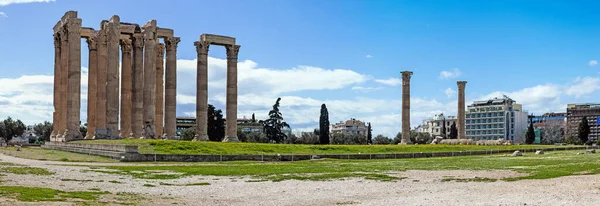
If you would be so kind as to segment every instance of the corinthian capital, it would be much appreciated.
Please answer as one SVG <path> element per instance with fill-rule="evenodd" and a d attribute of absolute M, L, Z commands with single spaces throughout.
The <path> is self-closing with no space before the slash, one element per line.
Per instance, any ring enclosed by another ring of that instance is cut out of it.
<path fill-rule="evenodd" d="M 60 37 L 58 33 L 54 33 L 53 37 L 54 39 L 54 44 L 55 48 L 60 48 Z"/>
<path fill-rule="evenodd" d="M 164 57 L 165 47 L 166 46 L 162 43 L 158 43 L 160 44 L 157 44 L 155 50 L 156 48 L 157 57 L 161 59 Z"/>
<path fill-rule="evenodd" d="M 128 38 L 124 39 L 120 39 L 120 43 L 122 52 L 125 53 L 130 53 L 132 50 L 132 40 Z"/>
<path fill-rule="evenodd" d="M 240 45 L 229 45 L 225 47 L 226 49 L 227 58 L 230 59 L 236 59 L 238 58 L 238 54 L 240 47 Z"/>
<path fill-rule="evenodd" d="M 140 33 L 136 33 L 132 35 L 133 43 L 133 47 L 137 49 L 143 48 L 144 44 L 143 35 Z"/>
<path fill-rule="evenodd" d="M 194 42 L 194 44 L 196 47 L 197 53 L 198 55 L 203 54 L 208 54 L 209 46 L 210 46 L 210 42 L 206 41 L 198 41 Z"/>
<path fill-rule="evenodd" d="M 178 44 L 180 41 L 180 37 L 167 37 L 169 38 L 165 38 L 165 42 L 166 50 L 168 51 L 172 51 L 177 49 Z"/>
<path fill-rule="evenodd" d="M 97 50 L 98 38 L 97 36 L 92 36 L 88 38 L 87 37 L 86 41 L 88 45 L 89 51 L 95 51 Z"/>

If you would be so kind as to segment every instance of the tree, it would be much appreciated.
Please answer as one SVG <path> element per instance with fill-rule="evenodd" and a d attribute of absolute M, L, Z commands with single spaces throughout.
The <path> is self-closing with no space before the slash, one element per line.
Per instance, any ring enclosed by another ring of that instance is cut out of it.
<path fill-rule="evenodd" d="M 441 135 L 442 133 L 442 138 L 447 138 L 446 135 L 446 125 L 445 116 L 442 122 L 442 131 Z"/>
<path fill-rule="evenodd" d="M 533 126 L 533 121 L 531 121 L 531 116 L 530 119 L 530 124 L 527 130 L 525 138 L 525 143 L 528 144 L 533 144 L 535 141 L 535 134 Z"/>
<path fill-rule="evenodd" d="M 421 144 L 426 144 L 431 143 L 432 139 L 433 139 L 431 135 L 428 133 L 411 131 L 411 133 L 410 138 L 412 143 Z"/>
<path fill-rule="evenodd" d="M 269 118 L 264 121 L 263 122 L 264 133 L 265 133 L 269 140 L 269 141 L 272 140 L 278 143 L 282 142 L 287 136 L 286 134 L 281 131 L 285 127 L 289 128 L 289 126 L 285 121 L 284 123 L 283 118 L 281 112 L 279 111 L 279 107 L 281 98 L 278 98 L 273 106 L 273 108 L 269 113 Z"/>
<path fill-rule="evenodd" d="M 216 110 L 216 109 L 213 105 L 209 104 L 208 103 L 207 126 L 207 132 L 210 141 L 221 141 L 224 139 L 225 133 L 225 120 L 223 119 L 223 115 L 222 110 Z M 234 121 L 238 121 L 235 119 L 231 120 Z"/>
<path fill-rule="evenodd" d="M 80 125 L 80 132 L 84 138 L 87 134 L 87 123 L 86 123 L 82 125 Z"/>
<path fill-rule="evenodd" d="M 456 124 L 457 123 L 453 122 L 450 128 L 450 132 L 449 139 L 457 139 L 458 133 L 456 126 Z"/>
<path fill-rule="evenodd" d="M 320 144 L 329 144 L 329 127 L 330 123 L 329 122 L 328 111 L 325 104 L 323 104 L 322 103 L 320 112 L 319 129 L 319 136 Z"/>
<path fill-rule="evenodd" d="M 392 142 L 393 144 L 397 144 L 401 143 L 402 135 L 401 131 L 400 133 L 399 131 L 395 137 Z"/>
<path fill-rule="evenodd" d="M 26 129 L 26 127 L 21 120 L 14 120 L 10 117 L 6 118 L 8 119 L 3 120 L 2 125 L 3 135 L 6 140 L 7 141 L 11 140 L 14 137 L 18 136 L 22 136 L 24 132 Z"/>
<path fill-rule="evenodd" d="M 184 129 L 181 133 L 181 139 L 184 140 L 192 140 L 194 137 L 196 133 L 196 128 L 194 127 Z"/>
<path fill-rule="evenodd" d="M 53 124 L 48 121 L 43 121 L 45 122 L 34 125 L 33 129 L 36 134 L 38 135 L 41 140 L 46 141 L 50 141 L 50 136 L 52 132 L 53 128 Z"/>
<path fill-rule="evenodd" d="M 252 123 L 255 123 L 256 122 L 255 115 L 253 112 L 252 117 Z"/>
<path fill-rule="evenodd" d="M 377 135 L 373 140 L 372 144 L 388 144 L 392 143 L 392 139 L 391 141 L 389 138 L 382 135 Z"/>
<path fill-rule="evenodd" d="M 579 138 L 584 144 L 588 143 L 588 136 L 590 132 L 590 127 L 588 123 L 587 118 L 588 117 L 584 116 L 583 115 L 582 120 L 579 124 L 578 131 L 578 136 Z"/>
<path fill-rule="evenodd" d="M 372 135 L 372 131 L 371 124 L 369 121 L 367 131 L 367 143 L 369 144 L 373 144 Z"/>
<path fill-rule="evenodd" d="M 321 143 L 320 136 L 317 134 L 308 132 L 304 132 L 302 133 L 301 133 L 300 137 L 297 138 L 295 142 L 297 144 L 317 144 Z M 328 141 L 329 143 L 329 140 Z"/>

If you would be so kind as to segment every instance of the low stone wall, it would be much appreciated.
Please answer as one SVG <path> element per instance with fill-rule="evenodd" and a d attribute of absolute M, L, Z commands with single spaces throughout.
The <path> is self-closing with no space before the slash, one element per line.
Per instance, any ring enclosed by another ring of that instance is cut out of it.
<path fill-rule="evenodd" d="M 293 155 L 289 154 L 281 155 L 191 155 L 169 154 L 138 154 L 137 146 L 115 145 L 87 144 L 79 143 L 64 143 L 48 142 L 41 148 L 53 149 L 71 152 L 107 157 L 119 160 L 125 162 L 150 162 L 154 161 L 165 162 L 212 162 L 241 160 L 260 161 L 288 161 L 309 160 L 313 158 L 313 155 Z M 443 157 L 478 155 L 482 155 L 511 153 L 516 150 L 479 150 L 477 151 L 441 152 L 395 153 L 397 154 L 334 154 L 314 155 L 320 158 L 343 159 L 389 159 L 412 158 Z M 565 150 L 580 150 L 593 148 L 598 149 L 598 147 L 573 146 L 575 147 L 560 147 L 550 148 L 524 149 L 518 150 L 524 153 L 534 153 L 538 150 L 550 151 Z"/>

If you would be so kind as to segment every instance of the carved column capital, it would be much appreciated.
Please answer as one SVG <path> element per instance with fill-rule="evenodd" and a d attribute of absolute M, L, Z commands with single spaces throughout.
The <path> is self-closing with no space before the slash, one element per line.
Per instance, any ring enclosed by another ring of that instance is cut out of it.
<path fill-rule="evenodd" d="M 177 49 L 178 44 L 180 41 L 180 37 L 167 37 L 169 38 L 165 38 L 165 42 L 166 50 L 169 51 L 173 51 Z"/>
<path fill-rule="evenodd" d="M 459 88 L 463 88 L 464 89 L 466 85 L 467 81 L 457 81 L 457 85 Z"/>
<path fill-rule="evenodd" d="M 53 37 L 54 41 L 54 44 L 55 48 L 60 48 L 60 43 L 61 39 L 59 33 L 54 33 Z"/>
<path fill-rule="evenodd" d="M 210 43 L 211 42 L 205 41 L 197 41 L 193 43 L 196 47 L 197 53 L 198 55 L 203 54 L 208 54 Z"/>
<path fill-rule="evenodd" d="M 99 45 L 103 45 L 106 46 L 107 44 L 107 37 L 106 32 L 105 30 L 101 30 L 98 34 L 98 43 Z"/>
<path fill-rule="evenodd" d="M 402 84 L 405 85 L 405 84 L 410 82 L 411 77 L 413 73 L 414 72 L 408 71 L 403 71 L 402 73 L 401 71 L 402 77 Z"/>
<path fill-rule="evenodd" d="M 226 49 L 227 59 L 236 59 L 238 58 L 238 54 L 240 47 L 240 45 L 229 45 L 225 47 Z"/>
<path fill-rule="evenodd" d="M 157 58 L 158 58 L 162 59 L 164 56 L 165 49 L 165 45 L 163 43 L 159 43 L 157 44 L 155 50 L 156 48 Z"/>
<path fill-rule="evenodd" d="M 132 35 L 133 45 L 133 47 L 139 49 L 139 48 L 143 48 L 144 44 L 144 42 L 143 35 L 140 33 L 136 33 Z"/>
<path fill-rule="evenodd" d="M 91 36 L 93 37 L 86 38 L 86 41 L 88 45 L 89 51 L 97 51 L 98 41 L 98 37 L 96 36 Z"/>
<path fill-rule="evenodd" d="M 68 40 L 68 30 L 66 26 L 64 27 L 63 27 L 59 30 L 58 35 L 59 33 L 59 38 L 61 42 L 67 42 Z"/>
<path fill-rule="evenodd" d="M 132 40 L 130 39 L 120 39 L 120 42 L 122 53 L 131 53 L 132 51 Z"/>

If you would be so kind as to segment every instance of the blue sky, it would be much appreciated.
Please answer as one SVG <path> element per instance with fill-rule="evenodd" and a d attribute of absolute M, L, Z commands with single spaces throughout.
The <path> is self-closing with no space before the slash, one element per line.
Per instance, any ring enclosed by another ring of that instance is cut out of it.
<path fill-rule="evenodd" d="M 401 71 L 410 70 L 414 72 L 411 82 L 411 122 L 413 126 L 437 113 L 456 114 L 456 80 L 468 81 L 466 91 L 467 104 L 477 100 L 508 95 L 533 113 L 565 111 L 566 103 L 597 102 L 600 83 L 597 61 L 600 57 L 600 15 L 597 11 L 600 1 L 543 1 L 539 0 L 469 1 L 445 0 L 401 1 L 317 0 L 195 1 L 87 1 L 65 0 L 47 1 L 25 0 L 0 0 L 0 117 L 9 115 L 31 124 L 51 119 L 52 106 L 53 54 L 52 28 L 67 10 L 77 10 L 84 26 L 97 28 L 102 20 L 118 14 L 122 21 L 141 24 L 156 18 L 160 27 L 172 28 L 181 39 L 178 52 L 178 115 L 194 115 L 195 51 L 193 44 L 203 32 L 236 37 L 241 47 L 239 55 L 239 118 L 256 112 L 257 117 L 265 117 L 277 97 L 282 97 L 282 114 L 297 132 L 317 127 L 320 104 L 328 104 L 331 123 L 352 118 L 372 122 L 375 134 L 395 135 L 400 129 Z M 212 45 L 209 55 L 209 102 L 224 110 L 225 74 L 225 49 Z M 82 94 L 86 94 L 87 46 L 82 44 L 83 89 Z M 82 120 L 86 118 L 85 101 L 82 105 Z"/>

